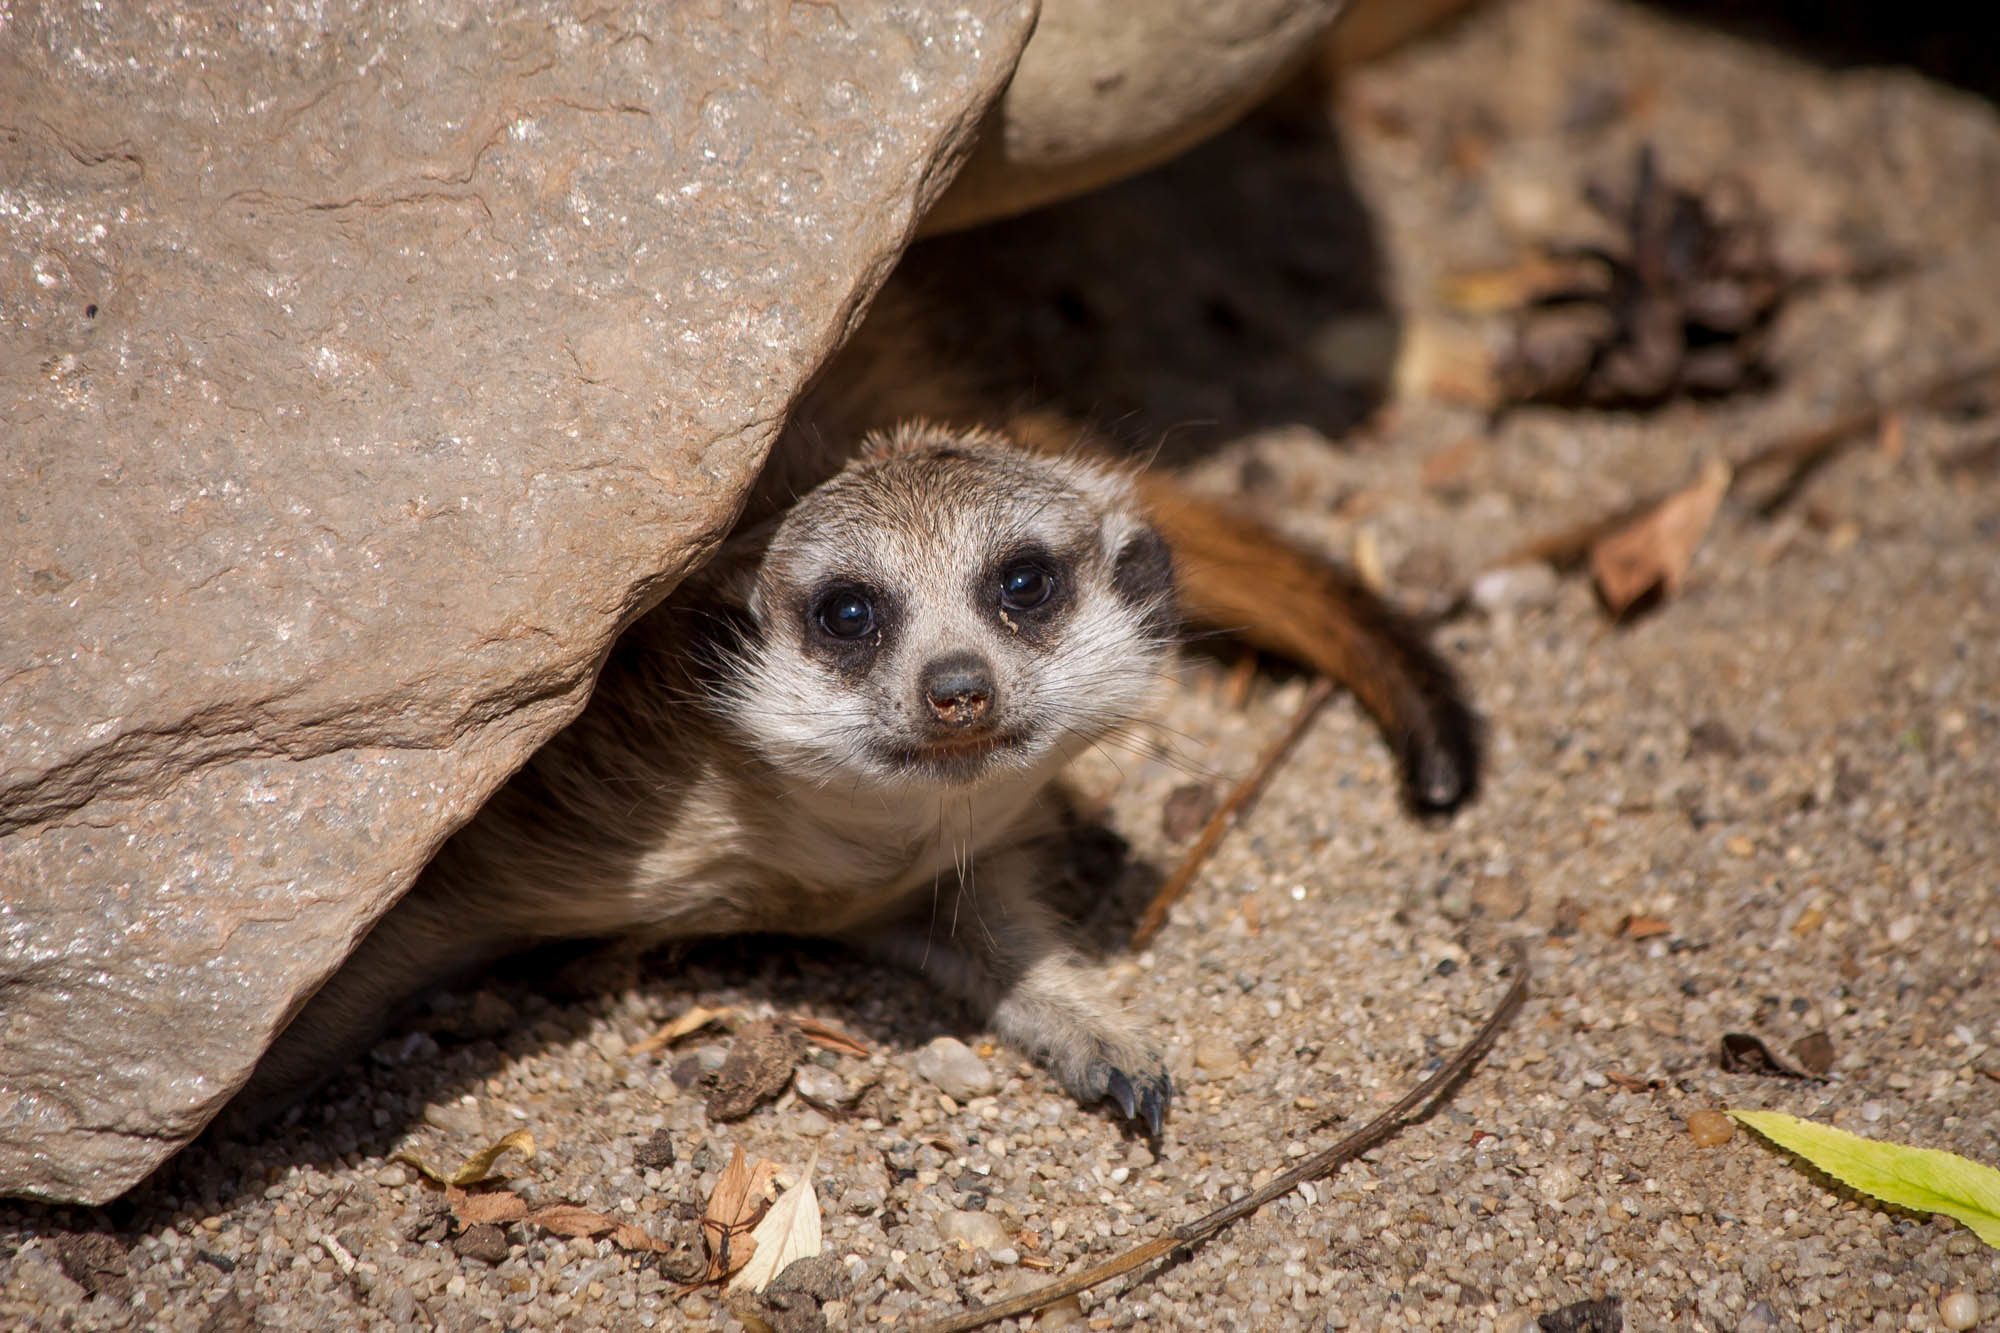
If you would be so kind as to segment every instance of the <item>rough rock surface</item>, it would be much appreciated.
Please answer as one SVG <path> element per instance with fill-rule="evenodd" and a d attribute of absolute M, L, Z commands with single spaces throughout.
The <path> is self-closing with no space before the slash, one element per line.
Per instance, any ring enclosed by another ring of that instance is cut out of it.
<path fill-rule="evenodd" d="M 927 233 L 954 230 L 1075 195 L 1164 161 L 1215 133 L 1242 114 L 1302 57 L 1344 7 L 1341 0 L 1046 0 L 1038 27 L 1008 88 L 989 115 L 971 159 L 924 223 Z"/>
<path fill-rule="evenodd" d="M 800 384 L 835 343 L 948 175 L 1027 37 L 1029 0 L 969 0 L 957 6 L 667 6 L 640 18 L 555 5 L 279 7 L 244 20 L 133 8 L 37 7 L 0 25 L 0 766 L 0 1190 L 97 1201 L 121 1192 L 194 1134 L 239 1083 L 272 1034 L 480 799 L 584 701 L 593 668 L 616 630 L 702 557 L 724 528 Z"/>

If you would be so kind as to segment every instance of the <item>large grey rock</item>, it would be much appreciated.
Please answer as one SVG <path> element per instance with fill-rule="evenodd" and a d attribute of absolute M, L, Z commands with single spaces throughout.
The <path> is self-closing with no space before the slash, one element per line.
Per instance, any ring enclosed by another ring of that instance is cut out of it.
<path fill-rule="evenodd" d="M 929 234 L 954 230 L 1071 197 L 1162 162 L 1227 127 L 1305 59 L 1343 7 L 1343 0 L 1044 0 L 1040 23 L 1005 94 L 990 113 L 973 156 L 923 224 Z"/>
<path fill-rule="evenodd" d="M 581 705 L 614 632 L 713 548 L 802 382 L 835 344 L 945 181 L 1028 36 L 1033 0 L 960 0 L 950 7 L 867 3 L 612 7 L 582 19 L 566 4 L 417 6 L 358 0 L 319 7 L 23 6 L 0 31 L 0 1191 L 97 1202 L 121 1192 L 199 1130 L 241 1081 L 273 1034 L 488 791 Z"/>

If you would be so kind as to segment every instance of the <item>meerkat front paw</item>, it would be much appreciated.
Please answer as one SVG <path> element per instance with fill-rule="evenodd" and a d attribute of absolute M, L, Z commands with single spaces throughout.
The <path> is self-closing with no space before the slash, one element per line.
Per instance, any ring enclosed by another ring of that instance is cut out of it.
<path fill-rule="evenodd" d="M 1073 1080 L 1065 1079 L 1066 1086 L 1082 1105 L 1093 1106 L 1105 1100 L 1113 1102 L 1126 1119 L 1141 1122 L 1152 1137 L 1159 1138 L 1173 1095 L 1172 1079 L 1158 1054 L 1147 1049 L 1120 1057 L 1106 1047 L 1104 1053 L 1087 1059 Z"/>
<path fill-rule="evenodd" d="M 1004 1035 L 1030 1051 L 1084 1107 L 1094 1107 L 1110 1101 L 1125 1119 L 1139 1123 L 1154 1137 L 1159 1137 L 1172 1099 L 1172 1080 L 1159 1053 L 1101 1016 L 1102 1010 L 1049 1003 L 1044 995 L 1040 1004 L 1018 994 L 995 1010 L 996 1025 Z"/>

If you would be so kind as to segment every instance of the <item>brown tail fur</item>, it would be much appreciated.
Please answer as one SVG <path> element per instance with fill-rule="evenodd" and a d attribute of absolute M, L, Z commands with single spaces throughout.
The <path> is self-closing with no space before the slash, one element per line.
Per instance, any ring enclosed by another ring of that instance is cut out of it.
<path fill-rule="evenodd" d="M 1419 811 L 1453 810 L 1473 794 L 1479 774 L 1479 728 L 1453 671 L 1429 646 L 1418 628 L 1337 563 L 1297 547 L 1254 518 L 1189 491 L 1170 473 L 1147 471 L 1139 477 L 1140 491 L 1155 524 L 1174 553 L 1181 611 L 1189 621 L 1330 676 L 1351 691 L 1376 721 L 1397 753 L 1406 797 Z M 1072 453 L 1095 448 L 1074 425 L 1042 412 L 1011 417 L 1005 429 L 1017 442 L 1043 453 Z"/>
<path fill-rule="evenodd" d="M 1170 476 L 1154 473 L 1141 477 L 1141 491 L 1156 524 L 1175 554 L 1182 611 L 1193 622 L 1234 634 L 1248 644 L 1315 669 L 1346 685 L 1375 719 L 1397 752 L 1407 798 L 1418 810 L 1450 810 L 1472 795 L 1478 775 L 1478 728 L 1451 669 L 1431 649 L 1415 627 L 1339 565 L 1296 548 L 1258 522 L 1187 492 Z"/>
<path fill-rule="evenodd" d="M 1396 750 L 1407 800 L 1421 812 L 1452 810 L 1475 793 L 1480 759 L 1479 727 L 1453 671 L 1429 646 L 1419 629 L 1334 561 L 1303 551 L 1250 516 L 1187 490 L 1169 473 L 1146 472 L 1139 485 L 1157 526 L 1174 552 L 1182 613 L 1194 625 L 1221 632 L 1335 679 L 1356 695 Z M 892 280 L 802 415 L 807 429 L 847 438 L 915 415 L 954 425 L 998 425 L 1021 445 L 1046 454 L 1102 453 L 1106 448 L 1070 419 L 1049 412 L 1001 412 L 956 368 L 942 366 L 924 329 L 919 299 Z"/>

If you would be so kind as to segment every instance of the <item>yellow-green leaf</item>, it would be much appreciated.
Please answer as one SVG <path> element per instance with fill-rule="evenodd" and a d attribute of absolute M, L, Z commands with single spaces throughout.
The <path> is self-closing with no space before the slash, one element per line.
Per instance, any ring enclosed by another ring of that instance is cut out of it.
<path fill-rule="evenodd" d="M 535 1157 L 535 1145 L 531 1134 L 526 1129 L 516 1129 L 480 1152 L 466 1159 L 457 1170 L 448 1174 L 426 1163 L 408 1151 L 395 1153 L 390 1160 L 410 1165 L 435 1184 L 463 1187 L 479 1183 L 489 1178 L 493 1166 L 500 1156 L 510 1151 L 518 1152 L 525 1160 Z"/>
<path fill-rule="evenodd" d="M 1845 1184 L 1895 1205 L 1922 1212 L 1941 1213 L 1963 1223 L 1990 1246 L 2000 1249 L 2000 1170 L 1944 1151 L 1864 1138 L 1838 1129 L 1777 1112 L 1729 1110 L 1731 1116 Z"/>

